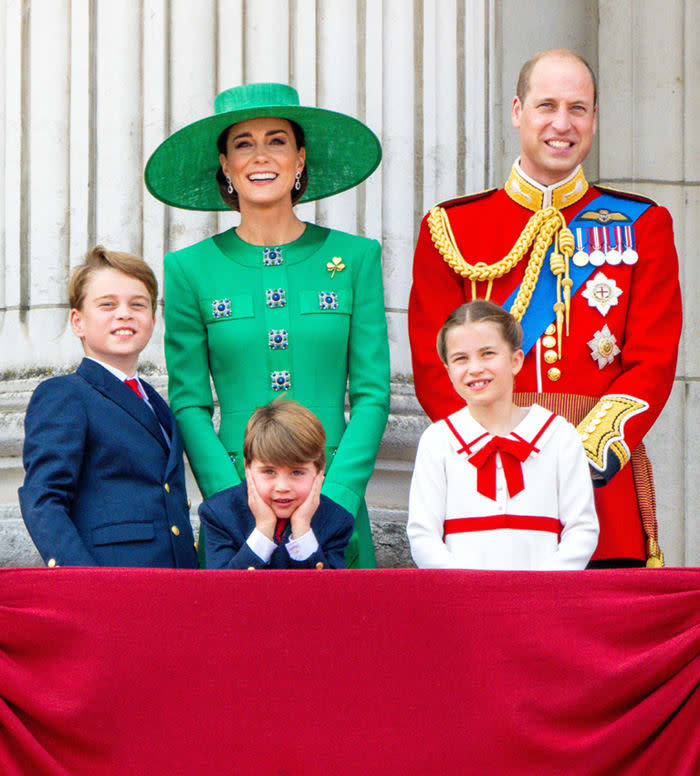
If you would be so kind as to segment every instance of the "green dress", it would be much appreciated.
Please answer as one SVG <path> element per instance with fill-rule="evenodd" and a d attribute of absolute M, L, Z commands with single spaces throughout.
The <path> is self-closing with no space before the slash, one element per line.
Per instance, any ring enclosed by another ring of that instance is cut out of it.
<path fill-rule="evenodd" d="M 244 243 L 232 229 L 165 256 L 165 353 L 169 377 L 169 401 L 182 434 L 189 460 L 204 498 L 239 483 L 244 475 L 242 450 L 245 426 L 254 410 L 283 394 L 295 399 L 319 416 L 327 434 L 327 470 L 322 492 L 350 512 L 355 518 L 355 530 L 346 555 L 348 566 L 370 568 L 376 565 L 364 496 L 388 416 L 390 389 L 389 357 L 382 280 L 379 242 L 308 224 L 302 236 L 292 243 L 265 248 Z M 218 435 L 211 420 L 214 408 L 210 374 L 219 400 L 221 419 Z M 344 408 L 347 387 L 351 415 L 346 423 Z"/>

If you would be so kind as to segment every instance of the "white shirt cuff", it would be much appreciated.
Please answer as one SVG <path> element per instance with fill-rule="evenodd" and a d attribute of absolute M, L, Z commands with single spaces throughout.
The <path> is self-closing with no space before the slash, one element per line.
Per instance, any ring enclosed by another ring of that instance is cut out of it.
<path fill-rule="evenodd" d="M 257 555 L 264 563 L 268 563 L 277 545 L 255 527 L 246 542 L 251 551 Z"/>
<path fill-rule="evenodd" d="M 308 559 L 312 554 L 316 552 L 319 546 L 318 542 L 313 532 L 310 528 L 304 535 L 296 539 L 291 539 L 285 544 L 289 555 L 293 560 L 300 561 Z"/>

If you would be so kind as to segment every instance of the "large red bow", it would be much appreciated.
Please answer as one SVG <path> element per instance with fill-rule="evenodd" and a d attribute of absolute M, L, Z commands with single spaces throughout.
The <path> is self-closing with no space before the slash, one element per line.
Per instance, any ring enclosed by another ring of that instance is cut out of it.
<path fill-rule="evenodd" d="M 496 483 L 497 479 L 496 454 L 500 453 L 509 495 L 512 498 L 524 489 L 524 483 L 521 463 L 525 461 L 533 449 L 532 445 L 523 439 L 513 439 L 505 437 L 495 436 L 477 452 L 469 457 L 468 461 L 477 468 L 477 491 L 489 499 L 496 500 Z"/>

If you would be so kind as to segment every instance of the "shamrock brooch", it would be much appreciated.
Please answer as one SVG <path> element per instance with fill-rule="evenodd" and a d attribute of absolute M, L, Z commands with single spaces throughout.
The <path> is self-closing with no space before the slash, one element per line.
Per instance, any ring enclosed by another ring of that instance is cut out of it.
<path fill-rule="evenodd" d="M 333 257 L 331 261 L 327 262 L 326 267 L 331 273 L 331 278 L 333 278 L 335 273 L 341 271 L 345 269 L 345 265 L 340 257 Z"/>

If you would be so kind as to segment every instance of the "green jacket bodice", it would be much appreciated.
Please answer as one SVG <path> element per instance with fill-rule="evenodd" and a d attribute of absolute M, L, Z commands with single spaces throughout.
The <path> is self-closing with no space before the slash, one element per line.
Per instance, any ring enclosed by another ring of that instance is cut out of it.
<path fill-rule="evenodd" d="M 165 256 L 165 353 L 169 377 L 169 401 L 183 436 L 188 457 L 204 498 L 240 482 L 244 429 L 254 410 L 281 395 L 292 397 L 317 414 L 327 433 L 328 463 L 323 492 L 356 516 L 363 499 L 387 419 L 389 404 L 389 359 L 379 246 L 376 241 L 308 224 L 302 236 L 293 243 L 266 249 L 243 242 L 232 229 Z M 219 400 L 221 419 L 217 435 L 212 420 L 214 407 L 210 374 Z M 351 414 L 346 426 L 344 410 L 347 386 Z"/>

